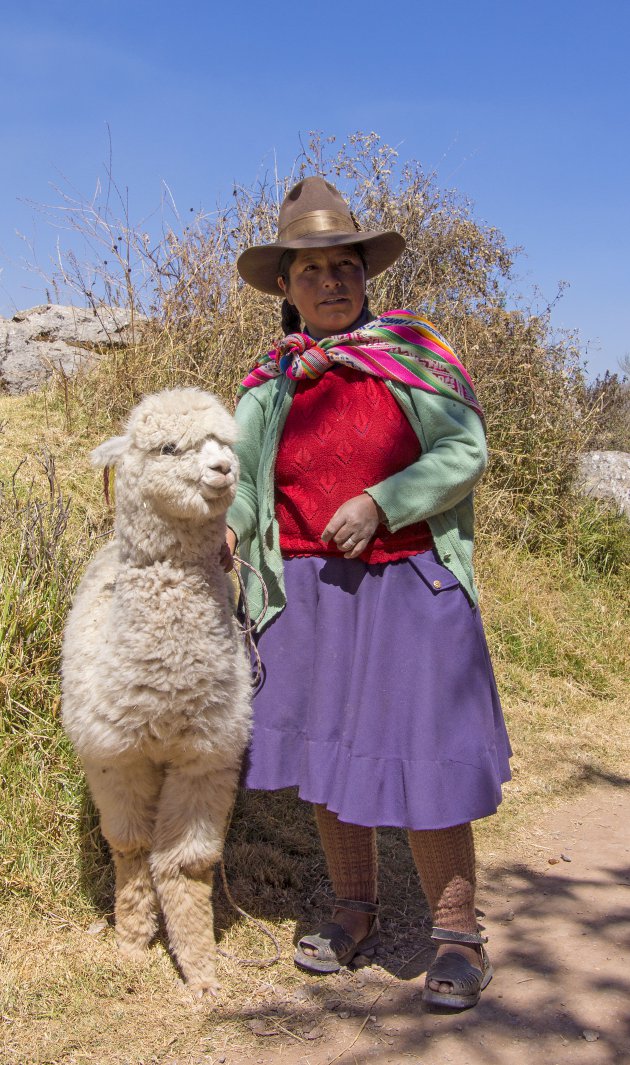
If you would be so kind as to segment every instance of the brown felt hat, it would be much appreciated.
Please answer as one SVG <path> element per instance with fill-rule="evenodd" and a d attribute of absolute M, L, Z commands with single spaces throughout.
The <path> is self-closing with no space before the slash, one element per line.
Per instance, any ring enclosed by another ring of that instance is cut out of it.
<path fill-rule="evenodd" d="M 284 251 L 292 249 L 331 247 L 341 245 L 362 244 L 367 262 L 367 278 L 374 277 L 386 269 L 400 256 L 405 246 L 404 237 L 393 231 L 361 231 L 355 222 L 349 208 L 338 191 L 321 176 L 307 177 L 293 187 L 284 199 L 279 212 L 277 241 L 269 245 L 253 246 L 242 253 L 237 261 L 237 269 L 244 280 L 260 291 L 279 296 L 284 295 L 277 282 L 280 260 Z"/>

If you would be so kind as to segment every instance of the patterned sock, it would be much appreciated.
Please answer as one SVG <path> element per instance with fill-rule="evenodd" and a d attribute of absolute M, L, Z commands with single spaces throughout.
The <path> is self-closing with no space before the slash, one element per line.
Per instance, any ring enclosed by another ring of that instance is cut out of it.
<path fill-rule="evenodd" d="M 476 883 L 474 842 L 470 823 L 439 830 L 409 831 L 408 836 L 413 857 L 432 916 L 434 926 L 458 932 L 477 932 L 478 928 L 474 905 L 475 887 Z"/>
<path fill-rule="evenodd" d="M 367 902 L 376 902 L 378 890 L 377 885 L 378 865 L 376 843 L 376 833 L 374 829 L 342 822 L 323 805 L 314 805 L 315 817 L 321 840 L 335 897 Z"/>

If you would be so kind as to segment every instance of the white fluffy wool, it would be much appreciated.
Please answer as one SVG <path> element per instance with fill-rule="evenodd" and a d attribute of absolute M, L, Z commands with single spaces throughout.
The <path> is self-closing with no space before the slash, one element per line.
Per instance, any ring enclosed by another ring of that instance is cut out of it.
<path fill-rule="evenodd" d="M 235 422 L 215 397 L 196 389 L 176 389 L 145 398 L 132 413 L 125 434 L 101 445 L 92 455 L 96 465 L 117 465 L 115 539 L 92 560 L 80 585 L 65 630 L 62 665 L 64 726 L 79 754 L 116 864 L 116 924 L 119 946 L 132 955 L 144 950 L 155 933 L 158 904 L 164 913 L 170 941 L 186 979 L 196 991 L 212 990 L 216 986 L 210 889 L 212 865 L 219 859 L 250 723 L 250 671 L 233 616 L 232 586 L 218 559 L 225 537 L 225 512 L 235 494 L 239 466 L 232 447 L 236 437 Z"/>

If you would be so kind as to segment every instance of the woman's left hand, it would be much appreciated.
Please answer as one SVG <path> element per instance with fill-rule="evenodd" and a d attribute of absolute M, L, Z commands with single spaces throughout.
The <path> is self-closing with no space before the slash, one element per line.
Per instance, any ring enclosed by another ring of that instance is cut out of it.
<path fill-rule="evenodd" d="M 366 493 L 362 493 L 341 505 L 331 518 L 322 535 L 322 540 L 326 543 L 332 539 L 347 559 L 356 558 L 364 551 L 374 534 L 379 523 L 383 520 L 383 516 L 374 500 Z"/>

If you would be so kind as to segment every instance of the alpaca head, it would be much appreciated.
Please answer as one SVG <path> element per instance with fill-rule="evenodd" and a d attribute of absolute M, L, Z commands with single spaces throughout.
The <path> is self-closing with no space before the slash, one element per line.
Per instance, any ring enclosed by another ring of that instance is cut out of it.
<path fill-rule="evenodd" d="M 165 391 L 145 397 L 130 415 L 124 435 L 106 441 L 92 452 L 91 461 L 98 466 L 117 466 L 117 504 L 133 503 L 150 509 L 164 519 L 180 519 L 190 523 L 199 523 L 225 512 L 235 496 L 239 470 L 238 460 L 232 448 L 237 436 L 236 423 L 219 401 L 212 395 L 195 388 L 182 388 Z"/>

